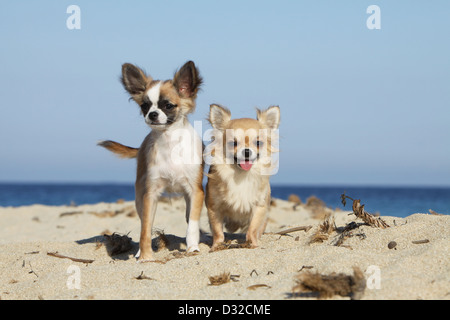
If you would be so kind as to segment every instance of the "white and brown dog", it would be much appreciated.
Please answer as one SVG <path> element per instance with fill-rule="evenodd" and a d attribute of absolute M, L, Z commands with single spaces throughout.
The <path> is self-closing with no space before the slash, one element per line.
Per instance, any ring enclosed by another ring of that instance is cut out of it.
<path fill-rule="evenodd" d="M 274 170 L 274 163 L 272 159 L 272 153 L 277 151 L 273 140 L 278 138 L 277 131 L 280 120 L 280 110 L 278 106 L 273 106 L 263 111 L 257 110 L 257 120 L 245 118 L 231 120 L 230 110 L 217 105 L 210 105 L 209 121 L 214 129 L 214 140 L 205 151 L 205 157 L 210 164 L 205 200 L 213 239 L 213 249 L 224 240 L 223 226 L 230 232 L 240 230 L 247 231 L 246 238 L 253 248 L 258 246 L 258 241 L 266 226 L 271 193 L 269 179 Z"/>
<path fill-rule="evenodd" d="M 199 220 L 204 198 L 204 193 L 202 185 L 203 172 L 202 151 L 202 140 L 187 119 L 187 115 L 195 110 L 195 102 L 202 80 L 198 70 L 192 61 L 187 61 L 175 74 L 173 79 L 164 81 L 155 80 L 139 68 L 127 63 L 122 65 L 122 84 L 132 98 L 140 107 L 145 120 L 152 130 L 147 136 L 139 149 L 128 147 L 114 141 L 103 141 L 99 144 L 121 157 L 126 158 L 137 158 L 137 172 L 135 186 L 135 202 L 137 211 L 141 221 L 141 228 L 138 257 L 138 262 L 150 261 L 154 259 L 151 244 L 152 228 L 157 206 L 158 199 L 163 192 L 174 192 L 183 194 L 186 202 L 186 220 L 188 224 L 186 240 L 188 251 L 199 251 Z"/>

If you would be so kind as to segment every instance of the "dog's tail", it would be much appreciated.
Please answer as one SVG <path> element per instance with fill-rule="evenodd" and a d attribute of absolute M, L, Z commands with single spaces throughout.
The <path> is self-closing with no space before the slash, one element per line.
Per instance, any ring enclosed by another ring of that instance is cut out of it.
<path fill-rule="evenodd" d="M 103 141 L 101 141 L 97 143 L 97 145 L 104 147 L 118 156 L 122 158 L 136 158 L 138 154 L 139 148 L 135 148 L 129 147 L 113 141 L 107 140 Z"/>

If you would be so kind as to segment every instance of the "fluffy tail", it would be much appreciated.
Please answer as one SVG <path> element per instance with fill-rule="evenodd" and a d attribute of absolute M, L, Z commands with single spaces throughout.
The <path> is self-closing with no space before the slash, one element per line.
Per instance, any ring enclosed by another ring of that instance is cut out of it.
<path fill-rule="evenodd" d="M 118 156 L 122 158 L 136 158 L 138 154 L 139 149 L 126 146 L 116 142 L 108 140 L 104 141 L 102 141 L 98 142 L 98 145 L 103 147 L 114 153 Z"/>

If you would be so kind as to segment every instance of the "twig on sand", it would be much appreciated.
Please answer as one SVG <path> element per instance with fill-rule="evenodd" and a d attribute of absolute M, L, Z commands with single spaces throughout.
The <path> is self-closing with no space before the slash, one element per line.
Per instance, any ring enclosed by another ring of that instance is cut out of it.
<path fill-rule="evenodd" d="M 143 270 L 140 275 L 134 278 L 137 280 L 156 280 L 152 278 L 145 275 L 144 272 Z"/>
<path fill-rule="evenodd" d="M 69 216 L 72 215 L 83 214 L 83 211 L 72 211 L 68 212 L 64 212 L 59 215 L 59 217 Z"/>
<path fill-rule="evenodd" d="M 75 258 L 66 256 L 59 254 L 56 252 L 47 252 L 47 255 L 59 258 L 69 259 L 75 262 L 90 263 L 94 262 L 96 260 L 83 259 Z"/>
<path fill-rule="evenodd" d="M 411 242 L 414 244 L 423 244 L 431 242 L 427 239 L 423 239 L 425 240 L 417 240 Z"/>
<path fill-rule="evenodd" d="M 259 288 L 265 288 L 270 289 L 271 287 L 266 284 L 254 284 L 256 285 L 252 285 L 246 288 L 249 290 L 255 290 Z"/>
<path fill-rule="evenodd" d="M 281 235 L 285 235 L 289 233 L 299 231 L 303 231 L 307 232 L 313 227 L 309 225 L 310 226 L 303 226 L 295 227 L 279 231 L 274 234 Z"/>

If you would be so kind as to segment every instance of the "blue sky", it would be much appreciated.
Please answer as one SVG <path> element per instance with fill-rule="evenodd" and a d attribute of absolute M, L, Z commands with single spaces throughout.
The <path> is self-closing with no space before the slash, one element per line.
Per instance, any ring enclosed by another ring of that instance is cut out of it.
<path fill-rule="evenodd" d="M 233 117 L 255 117 L 255 107 L 281 106 L 280 169 L 271 182 L 282 184 L 450 185 L 450 1 L 182 1 L 44 1 L 2 1 L 0 5 L 0 147 L 0 181 L 93 182 L 134 182 L 135 161 L 118 159 L 96 145 L 97 140 L 110 139 L 138 147 L 149 130 L 144 123 L 137 107 L 128 97 L 118 80 L 122 62 L 138 64 L 156 79 L 167 79 L 187 60 L 195 60 L 206 82 L 197 100 L 197 108 L 190 120 L 204 120 L 204 130 L 209 128 L 205 120 L 212 102 L 230 107 Z M 69 30 L 66 26 L 67 6 L 77 4 L 81 10 L 81 30 Z M 381 30 L 368 30 L 366 8 L 373 3 L 381 8 Z"/>

